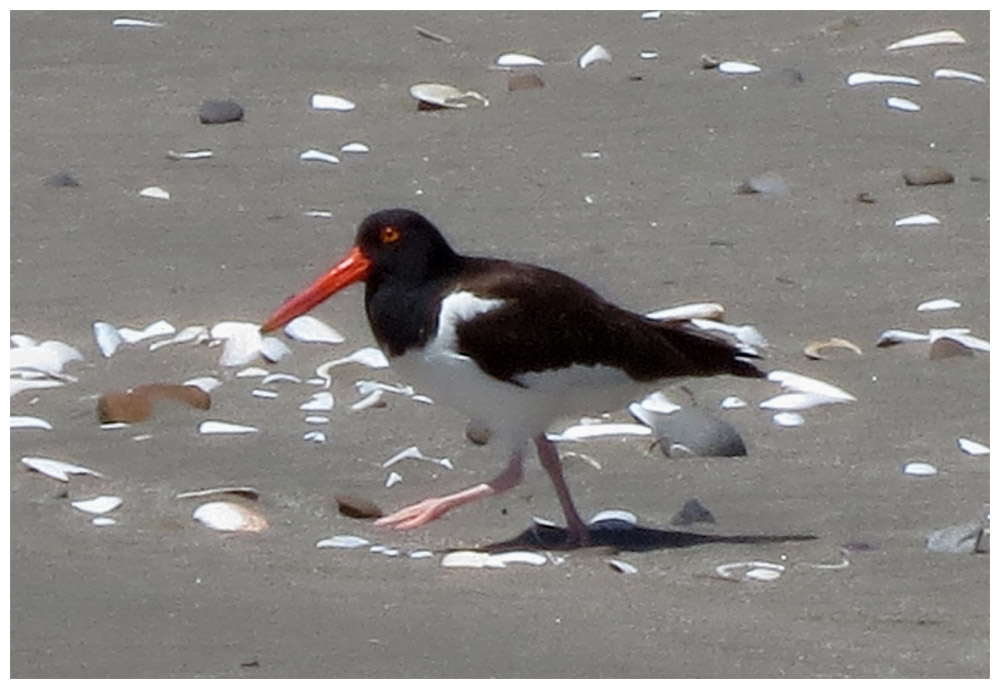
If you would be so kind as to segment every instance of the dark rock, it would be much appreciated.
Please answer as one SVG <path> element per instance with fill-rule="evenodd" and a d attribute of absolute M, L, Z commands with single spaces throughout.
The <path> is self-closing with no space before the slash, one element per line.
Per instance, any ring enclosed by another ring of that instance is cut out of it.
<path fill-rule="evenodd" d="M 198 114 L 201 123 L 206 124 L 215 124 L 241 121 L 244 116 L 244 110 L 239 104 L 231 100 L 204 100 L 199 108 Z"/>
<path fill-rule="evenodd" d="M 682 508 L 671 520 L 671 524 L 677 526 L 684 526 L 699 522 L 715 523 L 716 521 L 713 514 L 705 507 L 700 502 L 697 498 L 687 500 Z"/>
<path fill-rule="evenodd" d="M 698 407 L 682 408 L 670 414 L 657 414 L 653 431 L 664 454 L 669 457 L 681 453 L 704 457 L 724 457 L 747 456 L 747 451 L 741 436 L 731 424 Z"/>

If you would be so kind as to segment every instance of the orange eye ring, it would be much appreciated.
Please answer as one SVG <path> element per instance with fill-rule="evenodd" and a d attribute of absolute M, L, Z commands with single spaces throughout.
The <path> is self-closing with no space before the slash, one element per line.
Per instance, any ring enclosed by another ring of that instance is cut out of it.
<path fill-rule="evenodd" d="M 379 236 L 380 242 L 383 244 L 390 244 L 399 240 L 402 233 L 396 226 L 389 225 L 381 228 Z"/>

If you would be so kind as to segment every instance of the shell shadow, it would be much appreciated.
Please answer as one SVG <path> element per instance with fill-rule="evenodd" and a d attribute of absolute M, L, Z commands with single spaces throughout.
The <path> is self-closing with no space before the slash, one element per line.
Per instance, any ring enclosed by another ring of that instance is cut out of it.
<path fill-rule="evenodd" d="M 568 542 L 568 532 L 565 528 L 543 525 L 535 525 L 509 540 L 488 544 L 475 549 L 487 552 L 495 552 L 519 548 L 542 548 L 550 550 L 572 550 L 596 547 L 611 549 L 618 551 L 643 552 L 652 550 L 685 548 L 714 543 L 761 544 L 817 540 L 817 536 L 806 534 L 771 535 L 716 535 L 657 529 L 635 525 L 622 521 L 610 520 L 589 528 L 590 545 L 582 546 Z"/>

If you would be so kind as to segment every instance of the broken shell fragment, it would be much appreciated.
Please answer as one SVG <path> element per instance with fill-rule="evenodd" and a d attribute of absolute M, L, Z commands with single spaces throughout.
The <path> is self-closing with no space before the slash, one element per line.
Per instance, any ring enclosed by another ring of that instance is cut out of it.
<path fill-rule="evenodd" d="M 191 342 L 201 343 L 210 339 L 208 329 L 204 326 L 196 325 L 186 327 L 167 340 L 163 340 L 151 343 L 149 346 L 149 351 L 155 351 L 162 347 L 175 344 L 181 344 Z"/>
<path fill-rule="evenodd" d="M 440 562 L 441 567 L 452 568 L 503 568 L 506 566 L 502 561 L 496 560 L 491 560 L 491 554 L 486 552 L 476 551 L 453 551 L 443 556 Z"/>
<path fill-rule="evenodd" d="M 498 67 L 507 69 L 511 68 L 544 66 L 545 62 L 538 58 L 530 55 L 515 53 L 506 53 L 499 56 L 494 64 Z"/>
<path fill-rule="evenodd" d="M 244 486 L 226 486 L 185 492 L 175 495 L 175 499 L 201 498 L 227 494 L 234 495 L 251 500 L 257 500 L 259 497 L 259 493 L 255 488 Z"/>
<path fill-rule="evenodd" d="M 73 507 L 88 514 L 101 515 L 105 514 L 119 507 L 123 502 L 122 497 L 114 496 L 101 495 L 90 499 L 75 501 L 71 503 Z"/>
<path fill-rule="evenodd" d="M 645 425 L 622 423 L 614 423 L 610 424 L 583 424 L 571 426 L 558 434 L 546 434 L 547 439 L 553 442 L 577 441 L 610 436 L 648 436 L 652 434 L 651 429 Z"/>
<path fill-rule="evenodd" d="M 933 74 L 934 79 L 955 79 L 971 81 L 978 83 L 985 83 L 986 79 L 980 75 L 975 73 L 947 68 L 939 68 Z"/>
<path fill-rule="evenodd" d="M 880 334 L 876 341 L 876 347 L 882 348 L 894 345 L 907 343 L 929 341 L 930 338 L 927 334 L 898 329 L 889 329 Z"/>
<path fill-rule="evenodd" d="M 155 22 L 141 19 L 124 17 L 114 18 L 112 22 L 113 27 L 126 28 L 154 28 L 163 27 L 162 23 Z"/>
<path fill-rule="evenodd" d="M 361 537 L 348 535 L 339 535 L 320 540 L 316 544 L 316 548 L 336 548 L 353 549 L 369 545 L 369 541 Z"/>
<path fill-rule="evenodd" d="M 827 340 L 812 342 L 807 345 L 804 349 L 804 353 L 808 358 L 816 360 L 822 360 L 828 358 L 822 353 L 828 349 L 842 349 L 850 351 L 858 355 L 862 355 L 862 351 L 858 346 L 846 339 L 837 337 L 834 337 Z"/>
<path fill-rule="evenodd" d="M 489 106 L 489 101 L 476 91 L 462 91 L 451 85 L 435 83 L 419 83 L 410 87 L 410 95 L 421 103 L 438 108 L 447 108 L 462 109 L 468 107 L 468 103 L 462 101 L 468 99 L 477 100 L 485 106 Z"/>
<path fill-rule="evenodd" d="M 370 147 L 362 142 L 350 142 L 343 145 L 340 150 L 345 153 L 362 154 L 370 152 Z M 332 217 L 332 212 L 331 214 L 326 217 Z"/>
<path fill-rule="evenodd" d="M 188 385 L 197 387 L 206 393 L 209 394 L 222 385 L 222 382 L 216 378 L 208 376 L 186 380 L 181 384 Z"/>
<path fill-rule="evenodd" d="M 630 575 L 634 575 L 638 574 L 638 569 L 633 565 L 624 561 L 616 559 L 609 559 L 604 561 L 614 570 L 620 573 Z"/>
<path fill-rule="evenodd" d="M 452 462 L 446 458 L 434 458 L 425 456 L 416 446 L 411 446 L 397 453 L 383 463 L 381 467 L 387 468 L 405 459 L 414 459 L 426 461 L 442 466 L 450 470 L 454 468 Z"/>
<path fill-rule="evenodd" d="M 122 327 L 117 330 L 120 336 L 127 344 L 133 344 L 146 339 L 163 336 L 172 335 L 176 332 L 176 328 L 172 324 L 165 320 L 161 319 L 152 323 L 142 330 L 138 330 L 127 327 Z"/>
<path fill-rule="evenodd" d="M 324 363 L 316 369 L 316 376 L 325 381 L 325 386 L 329 387 L 332 383 L 331 369 L 337 366 L 352 363 L 357 363 L 374 369 L 389 368 L 389 362 L 382 351 L 373 347 L 364 347 L 347 356 Z"/>
<path fill-rule="evenodd" d="M 341 334 L 319 319 L 308 315 L 295 318 L 284 327 L 284 332 L 293 339 L 298 341 L 333 344 L 341 344 L 346 340 Z"/>
<path fill-rule="evenodd" d="M 921 303 L 915 309 L 920 312 L 932 311 L 949 310 L 958 308 L 962 305 L 958 302 L 949 298 L 938 298 Z"/>
<path fill-rule="evenodd" d="M 452 39 L 445 36 L 430 31 L 420 26 L 414 26 L 414 30 L 422 37 L 439 42 L 449 44 L 453 43 Z"/>
<path fill-rule="evenodd" d="M 784 427 L 797 427 L 804 424 L 804 419 L 800 414 L 793 412 L 779 412 L 772 417 L 772 420 L 776 425 Z"/>
<path fill-rule="evenodd" d="M 98 321 L 93 324 L 92 328 L 95 339 L 102 354 L 105 358 L 109 358 L 115 353 L 117 349 L 124 341 L 117 328 L 110 324 L 105 322 Z"/>
<path fill-rule="evenodd" d="M 739 397 L 733 396 L 728 396 L 720 401 L 720 408 L 730 410 L 743 408 L 747 407 L 747 403 Z"/>
<path fill-rule="evenodd" d="M 160 200 L 170 200 L 170 193 L 162 188 L 157 186 L 152 186 L 150 187 L 145 187 L 139 191 L 139 196 L 149 198 Z"/>
<path fill-rule="evenodd" d="M 909 112 L 917 112 L 921 110 L 921 107 L 915 102 L 911 100 L 899 97 L 890 97 L 886 99 L 886 105 L 891 108 Z"/>
<path fill-rule="evenodd" d="M 347 99 L 334 95 L 316 93 L 312 95 L 310 103 L 312 108 L 319 110 L 331 110 L 343 112 L 354 110 L 357 107 L 355 103 Z"/>
<path fill-rule="evenodd" d="M 255 389 L 251 391 L 251 395 L 258 398 L 263 399 L 275 399 L 278 397 L 278 393 L 274 391 L 262 389 Z"/>
<path fill-rule="evenodd" d="M 329 411 L 333 409 L 335 402 L 332 394 L 328 392 L 321 392 L 313 394 L 311 399 L 299 406 L 299 410 L 306 411 Z"/>
<path fill-rule="evenodd" d="M 378 406 L 386 406 L 382 399 L 384 391 L 380 390 L 374 390 L 360 400 L 352 404 L 350 408 L 354 411 L 358 411 Z"/>
<path fill-rule="evenodd" d="M 345 494 L 340 494 L 333 496 L 339 512 L 345 516 L 357 519 L 373 519 L 383 516 L 382 510 L 372 501 L 355 495 Z"/>
<path fill-rule="evenodd" d="M 603 45 L 596 44 L 592 46 L 579 57 L 578 62 L 580 68 L 584 69 L 597 62 L 611 62 L 612 58 L 610 53 Z"/>
<path fill-rule="evenodd" d="M 185 403 L 199 409 L 209 409 L 211 405 L 210 395 L 200 388 L 192 385 L 181 385 L 161 383 L 144 384 L 125 391 L 113 391 L 102 395 L 98 400 L 97 412 L 100 423 L 122 422 L 127 423 L 136 423 L 147 419 L 152 414 L 152 402 L 159 400 L 172 400 Z"/>
<path fill-rule="evenodd" d="M 201 422 L 198 428 L 200 434 L 245 434 L 259 432 L 256 427 L 215 420 Z"/>
<path fill-rule="evenodd" d="M 724 316 L 725 308 L 719 303 L 696 303 L 671 307 L 646 314 L 646 318 L 662 321 L 680 321 L 694 318 L 714 320 L 719 320 Z"/>
<path fill-rule="evenodd" d="M 895 84 L 919 86 L 921 82 L 916 78 L 904 75 L 899 75 L 865 72 L 855 72 L 848 75 L 845 82 L 850 86 L 856 86 L 868 84 Z"/>
<path fill-rule="evenodd" d="M 305 161 L 311 161 L 322 162 L 330 164 L 336 164 L 340 162 L 339 158 L 331 154 L 314 149 L 310 149 L 303 152 L 299 155 L 300 160 Z"/>
<path fill-rule="evenodd" d="M 715 68 L 720 72 L 728 74 L 735 74 L 742 75 L 758 73 L 762 71 L 760 67 L 751 63 L 736 61 L 723 61 Z"/>
<path fill-rule="evenodd" d="M 775 411 L 800 411 L 817 406 L 839 403 L 849 401 L 841 398 L 833 398 L 823 395 L 812 393 L 800 393 L 784 393 L 761 402 L 759 406 L 763 409 Z"/>
<path fill-rule="evenodd" d="M 202 504 L 195 509 L 192 516 L 197 521 L 207 527 L 217 531 L 230 532 L 242 532 L 259 533 L 268 529 L 269 525 L 265 517 L 258 511 L 245 505 L 229 502 L 219 501 Z"/>
<path fill-rule="evenodd" d="M 307 416 L 303 419 L 307 423 L 317 425 L 329 423 L 330 420 L 329 417 L 316 415 Z"/>
<path fill-rule="evenodd" d="M 177 152 L 169 149 L 166 154 L 166 158 L 173 160 L 194 160 L 210 158 L 214 156 L 213 151 L 205 149 L 207 150 L 202 150 L 182 152 Z"/>
<path fill-rule="evenodd" d="M 403 480 L 402 476 L 398 473 L 393 471 L 394 472 L 390 472 L 386 478 L 385 485 L 386 488 L 390 488 L 395 485 L 399 483 Z"/>
<path fill-rule="evenodd" d="M 904 474 L 915 476 L 932 476 L 937 474 L 938 470 L 931 464 L 923 462 L 910 462 L 903 466 L 903 470 Z"/>
<path fill-rule="evenodd" d="M 536 566 L 546 565 L 550 561 L 545 556 L 539 553 L 530 551 L 506 551 L 508 552 L 490 553 L 490 560 L 496 562 L 501 562 L 505 566 L 511 564 L 524 564 Z"/>
<path fill-rule="evenodd" d="M 718 576 L 722 578 L 737 581 L 755 580 L 762 581 L 772 581 L 780 577 L 786 569 L 784 565 L 761 561 L 747 561 L 723 564 L 716 567 L 715 571 Z"/>
<path fill-rule="evenodd" d="M 957 444 L 960 449 L 970 455 L 977 456 L 990 454 L 990 447 L 963 437 L 958 439 Z"/>
<path fill-rule="evenodd" d="M 790 391 L 815 394 L 843 402 L 856 401 L 855 397 L 849 393 L 835 386 L 816 379 L 789 371 L 779 370 L 770 372 L 767 376 L 768 380 L 779 384 L 785 389 Z"/>
<path fill-rule="evenodd" d="M 887 51 L 919 47 L 939 45 L 948 45 L 965 44 L 966 40 L 961 34 L 953 30 L 942 30 L 914 36 L 895 42 L 886 47 Z"/>
<path fill-rule="evenodd" d="M 42 418 L 29 416 L 18 416 L 12 415 L 10 418 L 10 429 L 31 429 L 52 430 L 52 425 Z"/>
<path fill-rule="evenodd" d="M 303 434 L 303 439 L 317 444 L 321 444 L 326 442 L 326 437 L 324 433 L 320 431 L 310 431 Z"/>
<path fill-rule="evenodd" d="M 88 475 L 100 478 L 104 477 L 99 472 L 79 465 L 55 459 L 40 457 L 23 457 L 20 462 L 30 469 L 46 476 L 62 482 L 68 482 L 71 475 Z"/>

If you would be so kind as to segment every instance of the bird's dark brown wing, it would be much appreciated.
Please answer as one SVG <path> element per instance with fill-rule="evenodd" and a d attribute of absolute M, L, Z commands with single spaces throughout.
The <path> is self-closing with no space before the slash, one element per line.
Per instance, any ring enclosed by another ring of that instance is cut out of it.
<path fill-rule="evenodd" d="M 575 364 L 591 366 L 603 365 L 618 367 L 636 381 L 653 381 L 667 377 L 704 376 L 725 373 L 747 377 L 760 377 L 765 374 L 743 358 L 754 355 L 718 336 L 707 333 L 686 322 L 657 322 L 615 306 L 581 283 L 560 273 L 536 266 L 472 258 L 459 286 L 483 298 L 502 299 L 506 303 L 457 326 L 458 352 L 473 357 L 486 372 L 496 378 L 516 384 L 518 374 L 565 368 Z"/>

